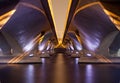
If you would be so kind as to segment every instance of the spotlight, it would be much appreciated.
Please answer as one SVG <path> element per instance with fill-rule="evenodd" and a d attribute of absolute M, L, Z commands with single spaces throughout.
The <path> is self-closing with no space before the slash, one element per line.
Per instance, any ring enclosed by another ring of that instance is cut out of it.
<path fill-rule="evenodd" d="M 32 57 L 35 55 L 33 54 L 28 55 L 31 57 Z"/>
<path fill-rule="evenodd" d="M 89 52 L 87 55 L 88 56 L 92 56 Z"/>

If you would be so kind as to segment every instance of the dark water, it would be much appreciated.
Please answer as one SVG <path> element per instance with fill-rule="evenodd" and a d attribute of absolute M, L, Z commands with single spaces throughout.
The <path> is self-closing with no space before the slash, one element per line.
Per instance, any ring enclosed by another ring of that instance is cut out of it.
<path fill-rule="evenodd" d="M 69 57 L 70 56 L 65 56 L 64 54 L 60 53 L 59 52 L 56 56 L 52 56 L 51 58 L 44 59 L 46 58 L 42 58 L 43 64 L 0 64 L 0 83 L 120 83 L 120 64 L 78 64 L 76 63 L 77 59 Z"/>

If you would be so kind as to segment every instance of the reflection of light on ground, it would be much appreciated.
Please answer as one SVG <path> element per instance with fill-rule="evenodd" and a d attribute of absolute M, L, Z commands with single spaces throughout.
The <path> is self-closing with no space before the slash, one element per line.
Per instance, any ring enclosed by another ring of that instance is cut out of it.
<path fill-rule="evenodd" d="M 34 83 L 34 74 L 35 70 L 34 69 L 34 65 L 28 65 L 27 70 L 25 76 L 26 74 L 26 83 Z"/>
<path fill-rule="evenodd" d="M 89 65 L 86 65 L 86 71 L 85 69 L 86 73 L 86 82 L 84 83 L 93 83 L 93 79 L 94 81 L 93 76 L 93 66 L 91 64 L 87 64 Z"/>
<path fill-rule="evenodd" d="M 67 76 L 66 73 L 67 75 L 66 70 L 67 72 L 66 66 L 64 62 L 64 58 L 62 57 L 65 56 L 61 53 L 60 53 L 56 56 L 58 56 L 56 59 L 56 64 L 54 66 L 55 69 L 54 74 L 54 83 L 61 83 L 62 80 L 62 83 L 66 83 Z"/>
<path fill-rule="evenodd" d="M 10 11 L 5 14 L 1 16 L 0 17 L 0 29 L 1 29 L 3 25 L 7 22 L 14 13 L 16 10 L 12 10 Z"/>
<path fill-rule="evenodd" d="M 120 48 L 118 51 L 118 55 L 120 58 Z"/>
<path fill-rule="evenodd" d="M 41 58 L 42 63 L 45 63 L 45 58 Z"/>
<path fill-rule="evenodd" d="M 79 64 L 75 64 L 74 68 L 75 70 L 74 69 L 75 74 L 74 72 L 74 79 L 75 77 L 74 83 L 80 83 L 79 79 L 80 81 L 79 77 L 80 77 Z"/>
<path fill-rule="evenodd" d="M 75 58 L 75 63 L 78 64 L 79 60 L 79 58 Z"/>

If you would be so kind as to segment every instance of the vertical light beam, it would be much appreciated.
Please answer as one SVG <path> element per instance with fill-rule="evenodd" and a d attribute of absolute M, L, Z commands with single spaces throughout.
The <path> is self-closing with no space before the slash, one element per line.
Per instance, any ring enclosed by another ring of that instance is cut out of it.
<path fill-rule="evenodd" d="M 62 41 L 65 29 L 67 21 L 68 15 L 70 8 L 72 0 L 48 0 L 49 5 L 51 13 L 53 20 L 55 28 L 55 29 L 59 43 L 59 45 Z"/>

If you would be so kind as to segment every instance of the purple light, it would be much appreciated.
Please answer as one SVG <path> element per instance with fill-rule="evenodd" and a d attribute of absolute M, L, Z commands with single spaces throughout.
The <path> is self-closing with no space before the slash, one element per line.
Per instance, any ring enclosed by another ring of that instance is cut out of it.
<path fill-rule="evenodd" d="M 42 63 L 45 63 L 45 58 L 41 58 Z"/>
<path fill-rule="evenodd" d="M 87 55 L 88 56 L 92 56 L 89 52 Z"/>
<path fill-rule="evenodd" d="M 32 57 L 35 55 L 33 54 L 28 55 L 31 57 Z"/>
<path fill-rule="evenodd" d="M 78 64 L 79 60 L 79 58 L 75 58 L 75 63 Z"/>

